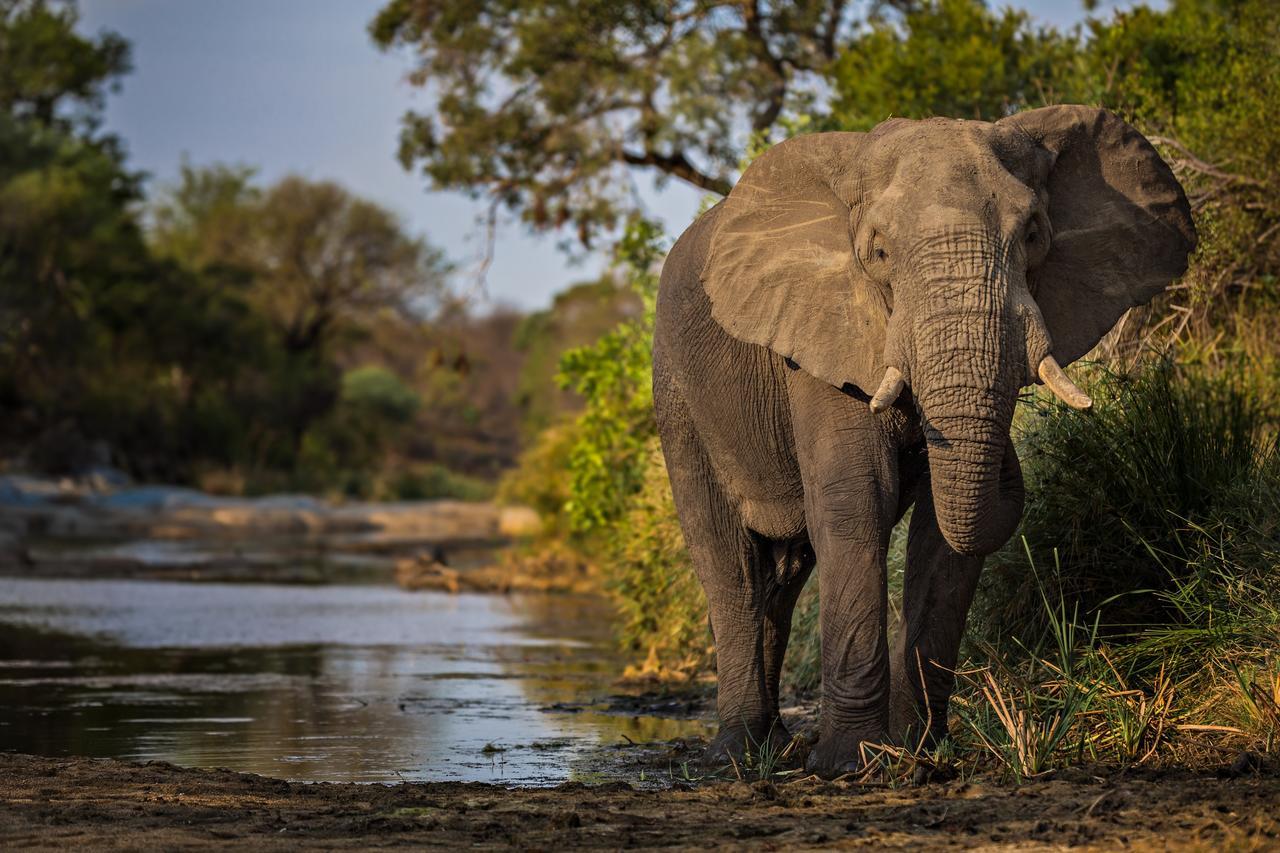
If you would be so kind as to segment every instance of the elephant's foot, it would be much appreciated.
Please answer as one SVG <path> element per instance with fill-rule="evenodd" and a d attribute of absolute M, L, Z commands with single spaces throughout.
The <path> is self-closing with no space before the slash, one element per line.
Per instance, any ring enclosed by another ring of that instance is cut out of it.
<path fill-rule="evenodd" d="M 793 738 L 779 718 L 769 724 L 721 726 L 720 731 L 708 746 L 703 757 L 703 768 L 713 772 L 733 767 L 738 772 L 766 773 L 796 765 L 796 750 L 793 744 Z"/>
<path fill-rule="evenodd" d="M 859 771 L 863 767 L 857 741 L 851 744 L 830 738 L 823 738 L 811 749 L 805 764 L 806 772 L 828 779 Z"/>
<path fill-rule="evenodd" d="M 866 760 L 874 756 L 875 752 L 867 752 L 873 745 L 885 743 L 885 737 L 871 737 L 835 732 L 822 734 L 809 753 L 805 766 L 807 772 L 829 779 L 860 771 L 864 768 Z"/>

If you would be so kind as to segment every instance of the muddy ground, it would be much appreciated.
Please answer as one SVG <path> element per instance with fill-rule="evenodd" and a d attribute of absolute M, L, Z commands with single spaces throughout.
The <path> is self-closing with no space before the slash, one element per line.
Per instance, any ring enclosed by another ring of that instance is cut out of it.
<path fill-rule="evenodd" d="M 1011 787 L 964 780 L 899 789 L 802 780 L 780 784 L 727 782 L 660 790 L 637 790 L 623 781 L 590 787 L 573 781 L 555 788 L 510 790 L 481 784 L 409 783 L 393 786 L 294 783 L 225 771 L 188 770 L 162 764 L 137 765 L 108 760 L 56 759 L 0 754 L 0 848 L 185 849 L 249 846 L 259 850 L 401 846 L 497 849 L 709 847 L 768 849 L 851 847 L 910 849 L 1142 849 L 1262 850 L 1280 847 L 1280 775 L 1269 773 L 1237 776 L 1171 771 L 1091 775 L 1085 771 Z"/>

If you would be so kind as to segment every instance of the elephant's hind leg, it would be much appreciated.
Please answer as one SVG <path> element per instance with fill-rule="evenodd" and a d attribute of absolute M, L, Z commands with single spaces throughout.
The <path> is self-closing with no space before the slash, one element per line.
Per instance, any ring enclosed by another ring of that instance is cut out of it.
<path fill-rule="evenodd" d="M 778 678 L 790 631 L 792 610 L 814 561 L 806 556 L 807 545 L 776 543 L 748 529 L 723 490 L 690 423 L 680 418 L 677 401 L 667 400 L 663 403 L 661 426 L 663 450 L 688 551 L 707 598 L 716 651 L 718 684 L 717 707 L 720 729 L 706 756 L 707 765 L 719 768 L 757 751 L 766 741 L 778 749 L 790 739 L 778 715 Z"/>
<path fill-rule="evenodd" d="M 793 613 L 802 590 L 815 565 L 816 558 L 806 536 L 801 536 L 792 540 L 778 541 L 758 537 L 760 548 L 760 561 L 765 572 L 761 582 L 769 592 L 764 610 L 763 637 L 763 660 L 770 705 L 775 711 L 779 707 L 781 671 L 790 637 Z M 780 721 L 775 725 L 780 734 L 787 734 Z"/>

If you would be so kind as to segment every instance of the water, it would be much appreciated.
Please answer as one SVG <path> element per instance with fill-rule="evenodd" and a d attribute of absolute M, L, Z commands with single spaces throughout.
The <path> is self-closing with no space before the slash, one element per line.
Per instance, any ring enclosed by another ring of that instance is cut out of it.
<path fill-rule="evenodd" d="M 602 747 L 707 733 L 707 722 L 612 714 L 591 707 L 573 712 L 548 708 L 563 703 L 588 703 L 611 692 L 620 663 L 606 651 L 607 618 L 590 599 L 407 593 L 389 585 L 302 586 L 121 580 L 45 580 L 0 578 L 0 750 L 165 761 L 187 766 L 220 767 L 296 780 L 386 782 L 415 779 L 547 784 L 573 778 L 598 778 Z"/>

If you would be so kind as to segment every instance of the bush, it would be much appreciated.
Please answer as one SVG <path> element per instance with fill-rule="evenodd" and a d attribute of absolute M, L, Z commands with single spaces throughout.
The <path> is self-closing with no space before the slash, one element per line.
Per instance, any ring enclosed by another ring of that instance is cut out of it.
<path fill-rule="evenodd" d="M 532 445 L 520 455 L 517 466 L 505 474 L 497 486 L 497 498 L 501 503 L 526 505 L 535 510 L 543 520 L 545 537 L 567 538 L 569 534 L 568 522 L 564 509 L 571 497 L 569 459 L 572 448 L 578 439 L 573 421 L 565 421 L 539 433 Z"/>
<path fill-rule="evenodd" d="M 449 499 L 467 501 L 480 501 L 492 499 L 495 492 L 495 485 L 488 481 L 456 472 L 438 464 L 426 463 L 398 469 L 382 478 L 370 496 L 379 500 L 407 501 Z"/>
<path fill-rule="evenodd" d="M 630 224 L 615 250 L 617 262 L 628 271 L 630 282 L 643 300 L 644 310 L 639 320 L 624 322 L 591 345 L 570 350 L 562 357 L 559 383 L 583 396 L 586 406 L 574 423 L 572 444 L 569 450 L 570 499 L 562 506 L 571 531 L 585 536 L 597 532 L 609 539 L 608 527 L 624 518 L 631 498 L 641 489 L 649 459 L 648 442 L 656 433 L 652 401 L 652 336 L 658 281 L 656 266 L 664 255 L 662 230 L 655 224 L 637 217 Z"/>
<path fill-rule="evenodd" d="M 643 476 L 640 489 L 631 499 L 606 565 L 607 588 L 617 600 L 620 612 L 620 637 L 626 650 L 645 656 L 646 675 L 688 674 L 707 667 L 713 650 L 707 618 L 705 597 L 689 561 L 658 439 L 652 436 L 645 449 Z"/>
<path fill-rule="evenodd" d="M 1052 600 L 1062 599 L 1087 622 L 1099 619 L 1105 637 L 1145 637 L 1137 648 L 1169 650 L 1180 641 L 1197 647 L 1185 656 L 1192 668 L 1227 634 L 1230 620 L 1247 621 L 1242 634 L 1274 640 L 1280 606 L 1280 528 L 1280 457 L 1277 453 L 1275 418 L 1259 401 L 1242 372 L 1178 368 L 1163 358 L 1125 375 L 1100 369 L 1092 388 L 1095 410 L 1085 416 L 1038 395 L 1020 415 L 1018 436 L 1029 495 L 1019 538 L 989 560 L 972 619 L 974 636 L 1004 647 L 1012 637 L 1031 647 L 1046 633 L 1041 582 Z M 1038 578 L 1027 568 L 1028 558 L 1041 569 Z"/>
<path fill-rule="evenodd" d="M 642 674 L 680 677 L 705 666 L 711 652 L 703 596 L 688 562 L 658 441 L 652 410 L 652 328 L 657 285 L 656 264 L 662 254 L 660 229 L 644 220 L 633 220 L 617 249 L 617 260 L 644 304 L 640 318 L 620 324 L 594 344 L 569 351 L 562 359 L 559 381 L 585 398 L 584 410 L 575 418 L 543 432 L 499 486 L 499 499 L 528 504 L 541 512 L 546 524 L 544 550 L 571 547 L 599 566 L 603 584 L 620 609 L 619 638 L 624 648 L 645 658 Z M 539 560 L 537 551 L 527 558 Z"/>

